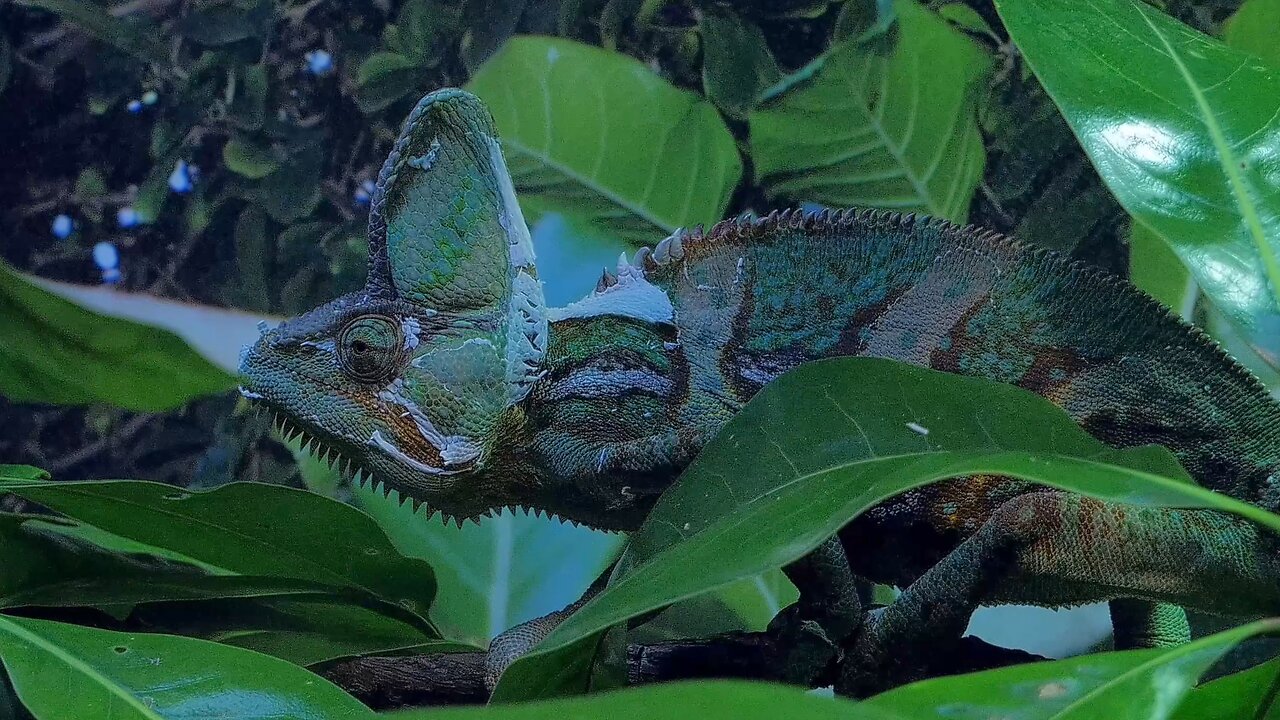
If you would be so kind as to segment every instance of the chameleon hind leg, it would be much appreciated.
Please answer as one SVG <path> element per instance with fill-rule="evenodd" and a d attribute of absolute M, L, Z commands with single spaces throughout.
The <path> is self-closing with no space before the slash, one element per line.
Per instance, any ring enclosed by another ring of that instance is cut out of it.
<path fill-rule="evenodd" d="M 1189 641 L 1192 637 L 1186 612 L 1181 606 L 1170 603 L 1153 602 L 1136 598 L 1117 598 L 1109 602 L 1115 648 L 1119 650 L 1176 646 Z"/>
<path fill-rule="evenodd" d="M 870 613 L 846 652 L 836 690 L 861 697 L 928 675 L 928 663 L 963 635 L 972 613 L 980 603 L 1025 602 L 1054 606 L 1131 597 L 1153 603 L 1174 603 L 1227 615 L 1260 615 L 1280 609 L 1280 543 L 1247 521 L 1215 511 L 1127 506 L 1055 491 L 1038 491 L 1016 497 L 1000 505 L 977 531 L 905 589 L 892 605 Z M 1156 627 L 1169 611 L 1157 609 L 1133 613 L 1142 606 L 1119 605 L 1121 618 L 1128 611 Z"/>

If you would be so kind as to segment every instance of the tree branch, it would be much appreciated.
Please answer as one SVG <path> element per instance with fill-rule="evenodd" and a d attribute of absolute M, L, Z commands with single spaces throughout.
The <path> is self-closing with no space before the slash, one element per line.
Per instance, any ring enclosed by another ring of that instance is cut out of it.
<path fill-rule="evenodd" d="M 484 653 L 472 652 L 394 657 L 366 657 L 340 663 L 322 672 L 323 676 L 377 711 L 420 706 L 485 703 L 489 696 L 484 684 Z M 634 685 L 685 679 L 727 678 L 777 681 L 783 674 L 774 640 L 766 633 L 734 633 L 705 639 L 672 641 L 649 645 L 633 644 L 628 647 L 628 683 Z M 970 672 L 1045 659 L 1031 653 L 997 647 L 973 637 L 965 637 L 954 648 L 935 652 L 925 674 L 932 677 Z"/>

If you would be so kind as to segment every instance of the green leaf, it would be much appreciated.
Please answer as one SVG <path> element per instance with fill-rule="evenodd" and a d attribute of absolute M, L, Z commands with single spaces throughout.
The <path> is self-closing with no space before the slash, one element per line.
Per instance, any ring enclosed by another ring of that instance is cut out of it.
<path fill-rule="evenodd" d="M 492 708 L 461 708 L 448 711 L 449 720 L 488 720 L 499 717 L 503 720 L 564 720 L 568 718 L 608 718 L 620 720 L 655 720 L 669 718 L 696 718 L 700 720 L 906 720 L 880 710 L 846 700 L 819 697 L 798 688 L 771 684 L 721 680 L 694 682 L 682 681 L 582 697 L 505 706 L 499 711 Z M 396 713 L 397 720 L 439 720 L 441 710 L 433 708 Z"/>
<path fill-rule="evenodd" d="M 1276 67 L 1280 67 L 1280 46 L 1275 35 L 1277 28 L 1280 28 L 1280 0 L 1246 0 L 1226 22 L 1223 29 L 1223 38 L 1228 45 L 1256 56 Z"/>
<path fill-rule="evenodd" d="M 1235 720 L 1239 718 L 1276 718 L 1276 699 L 1269 694 L 1280 675 L 1280 660 L 1273 660 L 1212 681 L 1193 689 L 1184 699 L 1173 716 L 1177 720 Z"/>
<path fill-rule="evenodd" d="M 730 11 L 709 10 L 703 13 L 699 25 L 702 36 L 703 58 L 702 78 L 705 94 L 729 116 L 741 120 L 753 109 L 765 89 L 781 80 L 782 74 L 767 45 L 763 33 L 757 25 L 746 21 Z"/>
<path fill-rule="evenodd" d="M 1130 251 L 1130 281 L 1136 286 L 1149 294 L 1185 320 L 1191 321 L 1199 292 L 1198 287 L 1187 269 L 1160 236 L 1135 219 L 1131 225 L 1129 237 Z"/>
<path fill-rule="evenodd" d="M 19 5 L 44 9 L 57 14 L 64 20 L 92 37 L 117 48 L 145 62 L 162 65 L 168 64 L 166 48 L 160 40 L 165 34 L 152 23 L 139 19 L 136 14 L 127 21 L 111 15 L 104 6 L 82 0 L 17 0 Z"/>
<path fill-rule="evenodd" d="M 5 464 L 0 464 L 0 477 L 28 480 L 47 480 L 50 476 L 48 472 L 40 468 L 27 465 Z"/>
<path fill-rule="evenodd" d="M 439 591 L 430 615 L 446 637 L 482 645 L 513 625 L 559 609 L 575 601 L 616 555 L 623 538 L 551 520 L 504 512 L 479 524 L 467 524 L 458 529 L 414 512 L 408 504 L 398 505 L 369 487 L 353 488 L 358 505 L 374 518 L 404 555 L 429 561 L 439 580 Z"/>
<path fill-rule="evenodd" d="M 785 90 L 763 103 L 749 118 L 752 151 L 757 178 L 769 195 L 833 206 L 865 206 L 917 211 L 963 222 L 984 166 L 984 150 L 975 115 L 974 96 L 990 70 L 990 58 L 973 41 L 913 0 L 898 0 L 893 4 L 897 17 L 897 34 L 863 41 L 851 40 L 839 44 L 799 75 L 812 75 L 801 81 L 784 81 Z"/>
<path fill-rule="evenodd" d="M 378 112 L 416 90 L 419 86 L 421 72 L 415 62 L 410 58 L 397 53 L 379 52 L 371 56 L 362 63 L 358 70 L 356 82 L 357 86 L 356 101 L 361 111 L 366 114 L 372 114 Z"/>
<path fill-rule="evenodd" d="M 741 175 L 741 161 L 734 141 L 714 107 L 694 93 L 677 89 L 636 60 L 620 54 L 566 40 L 541 37 L 514 37 L 477 71 L 466 87 L 484 100 L 494 115 L 502 140 L 504 153 L 520 196 L 539 209 L 550 209 L 588 220 L 627 241 L 649 244 L 679 227 L 720 221 Z"/>
<path fill-rule="evenodd" d="M 320 184 L 322 177 L 322 158 L 315 152 L 303 152 L 291 162 L 257 182 L 251 196 L 273 219 L 281 223 L 288 224 L 312 214 L 318 206 L 322 198 Z"/>
<path fill-rule="evenodd" d="M 224 161 L 229 169 L 238 174 L 251 179 L 258 179 L 266 176 L 273 172 L 279 167 L 279 163 L 270 149 L 262 147 L 249 141 L 238 138 L 232 138 L 224 145 L 222 153 Z"/>
<path fill-rule="evenodd" d="M 110 587 L 127 585 L 140 578 L 149 581 L 161 578 L 169 579 L 184 576 L 195 581 L 204 576 L 200 570 L 190 565 L 142 554 L 114 552 L 93 542 L 65 532 L 32 516 L 0 513 L 0 556 L 5 558 L 4 572 L 0 574 L 0 607 L 45 606 L 77 604 L 78 598 L 66 596 L 61 589 L 72 583 Z M 0 471 L 6 478 L 14 476 L 13 466 L 4 466 Z M 20 478 L 24 471 L 20 469 L 15 472 Z M 130 602 L 126 597 L 117 602 Z M 122 597 L 130 591 L 122 590 Z"/>
<path fill-rule="evenodd" d="M 287 662 L 252 652 L 196 639 L 162 635 L 121 633 L 29 618 L 0 616 L 0 654 L 19 698 L 39 718 L 101 717 L 115 720 L 206 717 L 222 717 L 275 719 L 283 717 L 350 718 L 375 716 L 366 707 L 324 679 Z"/>
<path fill-rule="evenodd" d="M 1280 135 L 1277 99 L 1280 95 L 1280 71 L 1187 27 L 1143 3 L 1126 0 L 1063 3 L 1052 0 L 999 0 L 996 4 L 1013 39 L 1072 128 L 1105 182 L 1128 212 L 1167 241 L 1191 271 L 1204 292 L 1256 343 L 1280 333 L 1280 185 L 1274 181 L 1280 162 L 1274 149 Z"/>
<path fill-rule="evenodd" d="M 618 623 L 731 582 L 784 565 L 806 554 L 859 514 L 897 493 L 940 479 L 977 474 L 1003 475 L 1127 504 L 1218 508 L 1280 530 L 1280 516 L 1191 484 L 1168 452 L 1151 446 L 1116 452 L 1087 434 L 1062 411 L 1043 398 L 1016 387 L 875 358 L 841 358 L 806 364 L 768 384 L 703 450 L 676 484 L 664 493 L 630 543 L 606 589 L 566 620 L 534 651 L 513 664 L 500 681 L 493 698 L 505 701 L 581 691 L 584 669 L 589 666 L 599 634 Z"/>
<path fill-rule="evenodd" d="M 232 483 L 208 492 L 188 492 L 157 483 L 124 480 L 79 482 L 9 483 L 0 478 L 0 490 L 11 492 L 79 521 L 139 542 L 175 552 L 201 562 L 240 574 L 302 579 L 333 586 L 359 588 L 425 617 L 435 593 L 435 579 L 429 564 L 403 557 L 368 516 L 348 506 L 313 493 L 259 483 Z"/>
<path fill-rule="evenodd" d="M 419 623 L 402 612 L 399 617 L 382 606 L 357 604 L 352 598 L 321 594 L 307 595 L 282 593 L 274 596 L 210 599 L 197 602 L 153 603 L 138 607 L 128 618 L 129 622 L 150 631 L 198 637 L 268 654 L 301 665 L 310 665 L 344 658 L 374 654 L 398 654 L 406 648 L 416 648 L 415 652 L 440 652 L 475 649 L 470 646 L 440 640 L 433 634 L 424 632 Z"/>
<path fill-rule="evenodd" d="M 56 296 L 18 276 L 7 264 L 0 263 L 0 360 L 0 394 L 13 401 L 67 404 L 107 403 L 136 411 L 157 411 L 177 407 L 193 399 L 235 388 L 235 379 L 207 362 L 175 335 L 155 327 L 104 317 Z"/>
<path fill-rule="evenodd" d="M 1173 648 L 1092 654 L 1059 661 L 1024 664 L 992 671 L 934 679 L 908 685 L 877 696 L 863 703 L 869 707 L 910 718 L 950 720 L 959 717 L 1016 717 L 1022 720 L 1090 720 L 1094 718 L 1141 718 L 1145 720 L 1164 720 L 1170 717 L 1206 670 L 1229 650 L 1250 637 L 1280 631 L 1280 621 L 1270 620 L 1239 627 Z M 1242 711 L 1233 717 L 1247 717 Z M 1243 702 L 1236 709 L 1243 711 Z"/>

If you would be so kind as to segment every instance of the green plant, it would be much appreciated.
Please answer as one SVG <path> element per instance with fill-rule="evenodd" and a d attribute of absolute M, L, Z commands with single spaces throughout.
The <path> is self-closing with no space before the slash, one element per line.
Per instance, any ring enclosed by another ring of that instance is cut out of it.
<path fill-rule="evenodd" d="M 385 6 L 239 0 L 137 4 L 27 0 L 1 9 L 0 90 L 6 99 L 66 108 L 66 122 L 42 112 L 24 138 L 49 164 L 13 159 L 24 190 L 5 206 L 4 258 L 27 271 L 81 282 L 94 276 L 87 249 L 104 240 L 123 248 L 124 288 L 270 315 L 292 314 L 360 283 L 367 189 L 408 105 L 434 86 L 466 85 L 494 109 L 526 218 L 589 253 L 654 242 L 676 228 L 801 203 L 889 207 L 981 222 L 1132 275 L 1143 288 L 1216 335 L 1274 387 L 1280 387 L 1280 198 L 1275 194 L 1276 58 L 1260 29 L 1280 3 L 1169 2 L 1166 10 L 1200 25 L 1196 30 L 1137 0 L 1062 3 L 1022 0 L 981 3 L 845 0 L 774 3 L 405 0 Z M 176 454 L 186 484 L 224 455 L 217 478 L 263 478 L 316 491 L 240 482 L 205 491 L 130 480 L 61 483 L 26 465 L 0 471 L 0 653 L 16 702 L 41 719 L 108 706 L 121 717 L 174 717 L 191 709 L 267 717 L 284 705 L 325 718 L 372 714 L 322 677 L 348 658 L 464 651 L 587 584 L 620 542 L 512 516 L 463 532 L 432 526 L 373 489 L 356 487 L 247 418 L 223 393 L 235 380 L 170 333 L 84 310 L 4 266 L 0 278 L 0 410 L 13 438 L 0 440 L 0 454 L 94 477 L 158 476 L 157 465 L 125 464 L 102 449 L 151 423 L 172 437 L 185 414 L 202 439 Z M 776 570 L 887 495 L 958 473 L 998 472 L 1100 496 L 1225 509 L 1280 530 L 1280 518 L 1193 486 L 1166 453 L 1108 450 L 1026 392 L 872 361 L 841 361 L 804 367 L 765 390 L 703 454 L 627 547 L 613 585 L 502 678 L 496 700 L 544 698 L 616 685 L 618 637 L 608 630 L 671 605 L 646 631 L 651 638 L 761 628 L 789 595 Z M 1275 662 L 1195 686 L 1230 649 L 1277 629 L 1266 620 L 1166 650 L 1098 654 L 925 681 L 853 705 L 757 684 L 695 683 L 460 713 L 539 717 L 572 713 L 652 717 L 703 708 L 708 714 L 815 717 L 1261 717 L 1272 708 Z M 556 556 L 570 588 L 509 569 L 519 552 Z M 823 432 L 847 432 L 846 421 L 860 425 L 869 447 L 824 455 Z M 733 473 L 755 489 L 730 501 L 717 496 L 716 475 Z M 904 428 L 920 405 L 931 406 L 930 443 Z M 744 438 L 772 438 L 808 449 L 788 459 Z M 49 220 L 60 211 L 75 218 L 67 240 L 48 238 Z M 201 170 L 193 181 L 173 182 L 180 161 Z M 855 386 L 879 400 L 860 405 L 847 395 Z M 78 83 L 71 102 L 55 97 L 71 77 Z M 121 209 L 133 209 L 141 224 L 124 228 Z"/>

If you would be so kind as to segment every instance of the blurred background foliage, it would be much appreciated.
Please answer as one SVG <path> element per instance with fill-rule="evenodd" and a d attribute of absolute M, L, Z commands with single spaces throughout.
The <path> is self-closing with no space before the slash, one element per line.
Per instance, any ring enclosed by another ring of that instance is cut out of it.
<path fill-rule="evenodd" d="M 464 85 L 486 100 L 495 114 L 554 303 L 566 303 L 592 288 L 600 266 L 621 249 L 654 242 L 677 227 L 792 206 L 872 206 L 924 212 L 992 228 L 1133 278 L 1177 312 L 1202 323 L 1275 387 L 1274 353 L 1201 297 L 1163 235 L 1129 219 L 987 0 L 365 0 L 22 0 L 0 4 L 0 134 L 5 144 L 0 172 L 0 256 L 14 268 L 36 276 L 275 317 L 293 315 L 364 283 L 365 223 L 372 182 L 411 105 L 426 91 Z M 173 339 L 87 315 L 44 327 L 37 320 L 76 314 L 5 268 L 0 276 L 0 310 L 27 320 L 0 332 L 7 358 L 0 412 L 0 459 L 43 467 L 59 479 L 130 477 L 206 489 L 237 479 L 307 487 L 358 503 L 371 512 L 407 556 L 429 559 L 442 581 L 432 616 L 448 637 L 474 642 L 572 599 L 616 551 L 618 539 L 534 519 L 505 517 L 482 528 L 446 531 L 302 461 L 230 392 L 231 377 L 174 347 L 152 360 L 135 349 L 170 346 Z M 1272 34 L 1280 3 L 1255 0 L 1168 0 L 1157 7 L 1192 27 L 1269 61 L 1278 61 Z M 773 575 L 735 586 L 708 601 L 718 611 L 661 618 L 653 633 L 700 633 L 727 606 L 733 627 L 761 627 L 789 597 L 785 581 Z M 6 510 L 22 510 L 24 500 L 6 495 Z"/>

